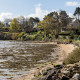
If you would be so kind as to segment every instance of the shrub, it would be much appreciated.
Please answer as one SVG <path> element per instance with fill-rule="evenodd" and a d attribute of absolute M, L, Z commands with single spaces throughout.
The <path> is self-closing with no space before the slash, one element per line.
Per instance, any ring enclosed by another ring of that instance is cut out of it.
<path fill-rule="evenodd" d="M 40 35 L 37 39 L 41 41 L 45 38 L 42 37 Z"/>
<path fill-rule="evenodd" d="M 68 32 L 62 32 L 58 35 L 70 35 L 70 33 Z"/>
<path fill-rule="evenodd" d="M 74 36 L 75 41 L 78 37 L 78 35 L 74 35 Z"/>
<path fill-rule="evenodd" d="M 25 33 L 26 32 L 22 32 L 18 34 L 18 38 L 21 38 Z"/>
<path fill-rule="evenodd" d="M 53 38 L 53 35 L 51 34 L 49 34 L 49 38 Z"/>
<path fill-rule="evenodd" d="M 72 39 L 68 39 L 68 42 L 71 43 L 72 43 Z"/>
<path fill-rule="evenodd" d="M 4 35 L 4 40 L 11 40 L 11 38 L 12 34 L 8 32 L 5 32 Z"/>
<path fill-rule="evenodd" d="M 30 40 L 35 40 L 35 36 L 34 35 L 30 35 Z"/>
<path fill-rule="evenodd" d="M 11 35 L 12 40 L 16 40 L 18 37 L 18 33 L 12 33 L 12 37 Z"/>
<path fill-rule="evenodd" d="M 9 32 L 10 31 L 10 27 L 3 27 L 2 30 L 4 32 Z"/>
<path fill-rule="evenodd" d="M 33 35 L 27 35 L 26 38 L 26 40 L 35 40 L 35 36 Z"/>
<path fill-rule="evenodd" d="M 23 42 L 24 41 L 26 41 L 26 36 L 24 34 L 22 37 Z"/>
<path fill-rule="evenodd" d="M 40 31 L 38 31 L 35 35 L 35 39 L 38 40 L 43 40 L 44 36 L 44 32 Z"/>
<path fill-rule="evenodd" d="M 27 35 L 26 38 L 26 40 L 30 40 L 29 35 Z"/>
<path fill-rule="evenodd" d="M 64 61 L 65 64 L 72 64 L 80 61 L 80 47 L 78 48 L 77 48 L 67 57 Z"/>

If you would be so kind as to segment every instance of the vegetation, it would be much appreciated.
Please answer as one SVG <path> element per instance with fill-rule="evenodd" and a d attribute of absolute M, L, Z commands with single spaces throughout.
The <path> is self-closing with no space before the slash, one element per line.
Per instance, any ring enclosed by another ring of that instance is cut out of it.
<path fill-rule="evenodd" d="M 21 27 L 18 22 L 16 18 L 14 19 L 13 19 L 10 25 L 10 30 L 13 32 L 20 32 L 21 31 Z"/>
<path fill-rule="evenodd" d="M 80 47 L 76 49 L 64 60 L 65 65 L 66 64 L 72 64 L 80 61 Z"/>
<path fill-rule="evenodd" d="M 73 23 L 74 18 L 69 17 L 67 13 L 65 12 L 67 11 L 61 10 L 59 13 L 54 11 L 55 12 L 51 12 L 44 17 L 42 21 L 38 20 L 40 19 L 36 17 L 35 18 L 31 17 L 29 19 L 24 17 L 25 16 L 21 16 L 17 18 L 12 19 L 14 20 L 9 19 L 5 19 L 5 21 L 4 22 L 0 22 L 0 39 L 7 39 L 7 36 L 9 36 L 8 39 L 13 40 L 36 40 L 45 41 L 43 40 L 47 41 L 51 41 L 55 39 L 70 39 L 68 38 L 75 40 L 80 40 L 80 22 L 79 18 L 80 14 L 80 7 L 77 7 L 74 13 L 74 16 L 76 16 L 76 19 Z M 5 22 L 7 23 L 4 23 Z"/>
<path fill-rule="evenodd" d="M 77 7 L 74 13 L 74 14 L 77 18 L 79 21 L 80 11 L 80 7 Z"/>

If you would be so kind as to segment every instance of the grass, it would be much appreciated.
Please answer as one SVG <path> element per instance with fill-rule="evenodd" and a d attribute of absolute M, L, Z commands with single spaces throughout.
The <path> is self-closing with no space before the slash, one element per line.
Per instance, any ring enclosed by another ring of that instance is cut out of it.
<path fill-rule="evenodd" d="M 9 32 L 2 32 L 6 34 L 12 34 Z"/>
<path fill-rule="evenodd" d="M 65 64 L 73 64 L 80 61 L 80 47 L 78 48 L 77 48 L 67 57 L 64 61 Z"/>
<path fill-rule="evenodd" d="M 80 43 L 80 40 L 74 40 L 75 43 Z"/>

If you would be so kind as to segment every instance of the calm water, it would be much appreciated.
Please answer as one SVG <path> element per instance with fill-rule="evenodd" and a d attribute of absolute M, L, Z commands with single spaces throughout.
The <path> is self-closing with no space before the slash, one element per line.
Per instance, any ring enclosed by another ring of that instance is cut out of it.
<path fill-rule="evenodd" d="M 56 55 L 56 50 L 54 50 L 58 47 L 56 45 L 46 44 L 37 44 L 29 42 L 25 42 L 11 41 L 0 41 L 0 80 L 9 80 L 13 78 L 14 75 L 14 77 L 19 76 L 23 74 L 25 74 L 31 69 L 36 67 L 36 65 L 44 63 L 50 61 L 54 60 Z"/>

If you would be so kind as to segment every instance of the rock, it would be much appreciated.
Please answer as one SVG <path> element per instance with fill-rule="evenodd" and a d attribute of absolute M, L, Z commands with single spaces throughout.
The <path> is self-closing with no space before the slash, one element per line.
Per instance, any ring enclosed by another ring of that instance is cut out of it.
<path fill-rule="evenodd" d="M 61 80 L 68 80 L 70 79 L 66 76 L 63 76 Z"/>
<path fill-rule="evenodd" d="M 37 73 L 36 74 L 36 78 L 33 80 L 80 80 L 80 73 L 79 75 L 80 71 L 80 67 L 79 63 L 74 63 L 76 64 L 62 65 L 54 65 L 54 68 L 47 68 L 42 70 Z"/>
<path fill-rule="evenodd" d="M 73 75 L 72 79 L 69 80 L 80 80 L 80 74 L 76 73 L 75 75 L 74 73 L 74 77 Z"/>
<path fill-rule="evenodd" d="M 61 73 L 64 74 L 69 74 L 70 72 L 66 70 L 61 70 Z"/>
<path fill-rule="evenodd" d="M 79 64 L 80 66 L 80 62 L 79 60 Z"/>
<path fill-rule="evenodd" d="M 47 68 L 47 71 L 49 71 L 53 69 L 54 68 Z"/>
<path fill-rule="evenodd" d="M 35 75 L 33 76 L 37 77 L 41 75 L 42 75 L 39 71 L 33 74 Z"/>
<path fill-rule="evenodd" d="M 59 69 L 63 68 L 62 67 L 62 65 L 54 65 L 54 68 Z"/>

